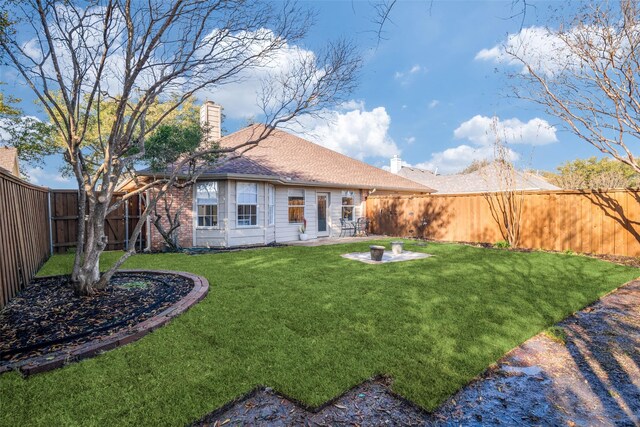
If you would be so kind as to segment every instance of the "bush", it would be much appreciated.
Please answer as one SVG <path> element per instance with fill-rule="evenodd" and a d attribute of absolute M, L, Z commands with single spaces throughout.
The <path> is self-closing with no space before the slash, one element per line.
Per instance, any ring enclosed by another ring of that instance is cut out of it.
<path fill-rule="evenodd" d="M 494 247 L 504 249 L 504 248 L 508 248 L 511 246 L 509 242 L 505 240 L 503 240 L 496 242 L 494 245 Z"/>

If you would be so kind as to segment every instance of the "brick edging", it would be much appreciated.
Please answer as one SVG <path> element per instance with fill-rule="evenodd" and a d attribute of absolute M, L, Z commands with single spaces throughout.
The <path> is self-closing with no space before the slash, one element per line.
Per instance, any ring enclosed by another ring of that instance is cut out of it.
<path fill-rule="evenodd" d="M 109 336 L 100 338 L 62 350 L 30 358 L 11 364 L 0 366 L 0 374 L 12 370 L 19 370 L 25 376 L 56 369 L 70 363 L 95 356 L 104 352 L 130 343 L 138 340 L 154 330 L 166 324 L 173 318 L 183 313 L 206 296 L 209 288 L 208 280 L 201 276 L 185 272 L 165 270 L 120 270 L 117 272 L 128 273 L 137 273 L 141 272 L 178 275 L 192 280 L 194 285 L 189 293 L 171 306 L 154 316 L 126 329 Z"/>

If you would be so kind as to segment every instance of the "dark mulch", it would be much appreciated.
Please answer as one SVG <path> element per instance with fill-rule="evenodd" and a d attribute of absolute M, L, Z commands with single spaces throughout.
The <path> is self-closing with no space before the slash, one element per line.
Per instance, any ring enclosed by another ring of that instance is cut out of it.
<path fill-rule="evenodd" d="M 0 366 L 49 353 L 80 344 L 126 329 L 147 319 L 167 308 L 188 294 L 193 287 L 193 282 L 186 277 L 165 273 L 133 272 L 118 272 L 112 279 L 108 286 L 89 297 L 80 297 L 75 295 L 70 285 L 68 276 L 58 276 L 34 279 L 32 283 L 11 300 L 0 313 Z"/>
<path fill-rule="evenodd" d="M 623 265 L 640 268 L 640 258 L 638 257 L 623 256 L 617 255 L 589 255 L 597 258 L 617 264 Z"/>
<path fill-rule="evenodd" d="M 361 426 L 399 425 L 408 426 L 424 425 L 426 419 L 429 415 L 409 402 L 393 394 L 389 389 L 390 380 L 383 378 L 376 378 L 362 384 L 346 393 L 317 411 L 311 412 L 269 388 L 260 388 L 229 407 L 215 412 L 194 423 L 193 426 L 252 425 L 285 426 L 297 425 L 304 426 L 334 426 L 338 425 Z"/>
<path fill-rule="evenodd" d="M 494 366 L 453 396 L 433 413 L 427 413 L 389 391 L 393 384 L 383 378 L 365 382 L 317 411 L 309 411 L 270 389 L 262 388 L 208 415 L 193 425 L 200 426 L 242 425 L 273 426 L 298 425 L 312 426 L 355 425 L 365 426 L 392 425 L 555 425 L 640 426 L 640 281 L 635 281 L 606 296 L 595 304 L 558 323 L 566 336 L 566 344 L 540 333 L 508 353 Z"/>

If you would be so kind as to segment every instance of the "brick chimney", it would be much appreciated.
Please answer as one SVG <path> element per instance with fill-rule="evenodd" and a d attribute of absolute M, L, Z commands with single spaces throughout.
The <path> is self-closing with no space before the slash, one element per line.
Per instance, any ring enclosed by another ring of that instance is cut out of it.
<path fill-rule="evenodd" d="M 216 141 L 221 138 L 221 128 L 222 110 L 222 106 L 218 105 L 211 101 L 205 101 L 201 107 L 200 112 L 200 122 L 202 126 L 207 125 L 208 129 L 208 133 L 207 138 L 211 140 Z"/>

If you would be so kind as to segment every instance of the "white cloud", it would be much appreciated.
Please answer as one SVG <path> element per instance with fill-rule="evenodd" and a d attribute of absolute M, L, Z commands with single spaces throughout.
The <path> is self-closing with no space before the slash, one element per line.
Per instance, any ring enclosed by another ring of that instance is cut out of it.
<path fill-rule="evenodd" d="M 556 129 L 543 119 L 537 118 L 524 122 L 516 118 L 502 120 L 496 117 L 477 115 L 462 123 L 454 132 L 454 138 L 467 140 L 472 144 L 463 144 L 437 152 L 432 153 L 428 160 L 415 165 L 415 167 L 433 171 L 437 169 L 439 173 L 447 174 L 459 172 L 475 160 L 495 159 L 494 149 L 495 135 L 496 130 L 504 143 L 508 144 L 507 151 L 509 159 L 514 162 L 520 160 L 520 155 L 513 149 L 513 145 L 530 145 L 535 146 L 557 142 Z"/>
<path fill-rule="evenodd" d="M 260 28 L 250 33 L 242 32 L 226 35 L 219 29 L 214 29 L 200 40 L 194 40 L 196 44 L 194 60 L 207 56 L 215 58 L 216 65 L 203 65 L 192 73 L 190 78 L 177 78 L 164 88 L 161 96 L 168 96 L 175 93 L 181 94 L 211 78 L 225 74 L 255 54 L 262 59 L 248 61 L 250 65 L 239 75 L 233 74 L 218 86 L 199 91 L 198 98 L 211 100 L 223 106 L 225 114 L 233 120 L 259 116 L 262 112 L 260 101 L 263 85 L 274 88 L 274 77 L 284 75 L 303 62 L 312 64 L 316 57 L 313 51 L 285 43 L 275 54 L 260 55 L 278 36 L 269 28 Z M 72 4 L 56 7 L 56 12 L 62 16 L 62 29 L 51 24 L 51 30 L 55 35 L 63 32 L 71 32 L 78 21 L 77 16 L 84 16 L 85 40 L 76 44 L 84 43 L 86 48 L 76 50 L 85 55 L 79 59 L 93 64 L 93 58 L 84 58 L 94 49 L 102 49 L 101 19 L 104 15 L 101 6 L 88 7 L 95 13 L 82 13 L 82 6 Z M 115 12 L 113 33 L 118 35 L 111 50 L 101 77 L 101 91 L 114 95 L 122 92 L 122 76 L 125 65 L 125 22 L 121 15 Z M 165 60 L 174 53 L 170 46 L 153 53 L 134 84 L 136 89 L 144 90 L 170 69 Z M 58 36 L 59 40 L 55 42 L 62 69 L 71 69 L 72 62 L 69 49 L 63 42 L 63 38 Z M 21 46 L 24 51 L 36 59 L 43 57 L 37 37 L 33 37 Z M 85 90 L 89 90 L 95 79 L 96 67 L 90 67 L 85 84 Z M 50 76 L 54 74 L 51 60 L 46 60 L 44 66 Z M 74 73 L 67 73 L 63 77 L 68 85 Z"/>
<path fill-rule="evenodd" d="M 365 108 L 365 102 L 362 100 L 350 100 L 343 103 L 339 106 L 339 110 L 343 111 L 356 110 L 364 110 Z"/>
<path fill-rule="evenodd" d="M 416 139 L 415 136 L 412 136 L 408 137 L 404 139 L 407 144 L 411 144 L 415 143 Z"/>
<path fill-rule="evenodd" d="M 19 134 L 25 136 L 34 132 L 31 129 L 33 124 L 41 122 L 40 118 L 29 115 L 20 117 L 20 122 L 6 118 L 0 118 L 0 143 L 9 144 L 12 138 Z"/>
<path fill-rule="evenodd" d="M 325 111 L 322 117 L 313 117 L 305 116 L 300 118 L 297 125 L 288 127 L 293 132 L 320 145 L 357 159 L 362 160 L 375 157 L 389 157 L 400 152 L 396 144 L 388 134 L 391 118 L 384 107 L 377 107 L 370 110 L 366 110 L 363 103 L 351 101 L 342 105 L 340 109 L 333 111 Z"/>
<path fill-rule="evenodd" d="M 411 82 L 411 77 L 421 72 L 425 72 L 427 71 L 426 67 L 421 66 L 417 64 L 408 69 L 404 71 L 396 71 L 394 74 L 394 79 L 398 80 L 403 86 Z"/>
<path fill-rule="evenodd" d="M 537 71 L 549 75 L 579 64 L 579 59 L 574 55 L 570 51 L 557 33 L 545 28 L 532 26 L 534 27 L 523 28 L 519 33 L 509 35 L 506 40 L 490 48 L 481 50 L 476 54 L 475 59 L 489 61 L 499 64 L 511 66 L 522 66 L 522 72 L 526 71 L 523 63 L 511 54 L 515 54 Z M 566 37 L 575 37 L 579 34 L 591 36 L 588 29 L 569 29 L 566 33 Z"/>
<path fill-rule="evenodd" d="M 456 147 L 447 149 L 443 151 L 432 153 L 429 160 L 415 165 L 416 168 L 424 169 L 433 171 L 437 170 L 439 174 L 447 174 L 459 172 L 475 160 L 494 159 L 494 152 L 492 146 L 485 146 L 475 147 L 467 145 L 461 145 Z M 508 149 L 510 160 L 515 161 L 519 160 L 519 155 L 514 150 Z"/>
<path fill-rule="evenodd" d="M 92 64 L 84 66 L 86 72 L 82 85 L 82 89 L 85 93 L 89 93 L 93 87 L 98 69 L 94 55 L 102 49 L 103 39 L 101 20 L 104 16 L 104 6 L 89 6 L 84 12 L 82 6 L 70 4 L 57 4 L 54 11 L 58 16 L 56 22 L 51 21 L 48 26 L 53 38 L 53 44 L 61 70 L 72 70 L 74 61 L 73 56 L 76 55 L 76 61 L 81 64 Z M 105 59 L 104 68 L 100 79 L 101 91 L 114 95 L 122 92 L 122 77 L 125 61 L 125 53 L 123 47 L 111 49 Z M 31 58 L 35 62 L 41 61 L 44 57 L 42 47 L 36 36 L 22 44 L 21 48 L 24 54 Z M 123 45 L 125 21 L 118 11 L 114 11 L 112 33 L 118 35 L 114 40 L 113 46 L 119 46 Z M 43 62 L 42 67 L 45 73 L 50 76 L 56 76 L 51 56 L 47 55 Z M 73 85 L 74 72 L 62 72 L 63 83 L 68 87 Z M 28 73 L 40 73 L 38 66 L 34 65 L 30 68 L 26 68 Z M 82 37 L 78 37 L 78 29 L 79 17 L 82 17 Z M 72 34 L 71 47 L 64 41 Z M 50 85 L 56 88 L 57 82 L 49 81 Z M 49 48 L 44 44 L 44 48 L 48 55 Z M 147 75 L 147 69 L 141 75 Z"/>
<path fill-rule="evenodd" d="M 40 48 L 36 39 L 31 39 L 24 43 L 21 47 L 24 53 L 30 57 L 35 61 L 40 61 L 42 58 L 42 52 Z"/>
<path fill-rule="evenodd" d="M 545 120 L 538 118 L 532 119 L 525 123 L 516 118 L 501 120 L 499 118 L 477 115 L 469 120 L 462 123 L 458 128 L 454 130 L 454 137 L 458 139 L 466 139 L 478 145 L 488 146 L 494 143 L 496 136 L 500 137 L 502 141 L 508 144 L 518 144 L 541 145 L 557 142 L 556 132 L 556 128 L 552 126 Z M 495 130 L 492 127 L 495 121 Z"/>
<path fill-rule="evenodd" d="M 273 85 L 275 81 L 274 77 L 286 74 L 302 61 L 308 61 L 316 56 L 314 52 L 294 45 L 285 45 L 268 63 L 245 70 L 234 82 L 218 87 L 200 91 L 198 95 L 202 100 L 207 99 L 223 106 L 225 115 L 231 119 L 244 119 L 258 116 L 262 114 L 260 98 L 264 84 Z"/>
<path fill-rule="evenodd" d="M 440 101 L 436 99 L 434 99 L 429 103 L 428 108 L 431 109 L 432 109 L 439 105 Z"/>
<path fill-rule="evenodd" d="M 41 168 L 37 167 L 27 168 L 25 174 L 29 177 L 29 181 L 34 184 L 39 185 L 51 186 L 51 182 L 58 183 L 68 183 L 72 180 L 70 178 L 61 176 L 59 172 L 48 172 Z"/>

